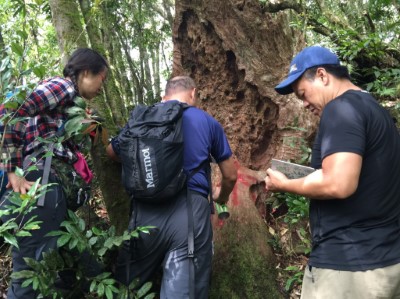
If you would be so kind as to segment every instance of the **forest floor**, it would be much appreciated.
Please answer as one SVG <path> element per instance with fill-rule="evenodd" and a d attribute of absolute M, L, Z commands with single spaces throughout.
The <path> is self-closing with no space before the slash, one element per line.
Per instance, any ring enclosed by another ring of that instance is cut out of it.
<path fill-rule="evenodd" d="M 271 238 L 269 242 L 276 258 L 277 280 L 277 284 L 287 299 L 299 299 L 301 290 L 301 282 L 304 269 L 307 262 L 307 241 L 305 241 L 302 231 L 307 230 L 307 222 L 305 221 L 292 225 L 287 225 L 287 207 L 281 204 L 279 207 L 272 209 L 267 206 L 268 213 L 265 222 Z M 7 299 L 6 294 L 11 273 L 11 266 L 10 247 L 6 244 L 0 244 L 0 299 Z M 98 199 L 91 203 L 91 206 L 95 208 L 97 216 L 107 221 L 107 212 L 101 204 L 97 204 L 102 201 Z"/>
<path fill-rule="evenodd" d="M 308 223 L 304 221 L 295 225 L 288 225 L 284 220 L 285 215 L 271 217 L 266 223 L 271 238 L 269 242 L 275 256 L 277 263 L 276 267 L 277 271 L 277 282 L 280 288 L 287 299 L 299 299 L 301 294 L 301 288 L 303 273 L 307 264 L 308 256 L 309 241 L 308 236 L 304 236 L 303 232 L 307 230 Z"/>

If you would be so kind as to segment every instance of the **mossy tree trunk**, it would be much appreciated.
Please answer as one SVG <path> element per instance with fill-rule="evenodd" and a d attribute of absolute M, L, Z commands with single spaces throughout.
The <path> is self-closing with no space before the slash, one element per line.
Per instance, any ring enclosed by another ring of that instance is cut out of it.
<path fill-rule="evenodd" d="M 129 216 L 130 202 L 128 197 L 121 183 L 121 165 L 109 159 L 105 151 L 106 144 L 102 138 L 98 138 L 94 143 L 91 152 L 94 168 L 111 224 L 115 226 L 118 232 L 126 230 Z M 104 127 L 114 136 L 118 130 L 117 127 L 121 127 L 126 123 L 127 117 L 127 110 L 120 92 L 116 84 L 117 80 L 119 83 L 121 79 L 114 76 L 118 73 L 109 68 L 107 76 L 107 80 L 104 89 L 105 92 L 103 97 L 97 97 L 94 101 L 93 105 L 106 119 Z M 91 13 L 92 1 L 88 0 L 79 0 L 80 5 L 85 22 L 89 40 L 92 48 L 106 57 L 110 64 L 114 61 L 113 56 L 112 49 L 106 47 L 110 44 L 103 41 L 110 38 L 109 34 L 111 25 L 106 13 L 102 13 L 102 9 L 105 9 L 103 2 L 98 8 L 100 11 L 95 15 Z"/>
<path fill-rule="evenodd" d="M 52 17 L 52 22 L 55 28 L 57 35 L 57 39 L 62 59 L 63 65 L 65 64 L 71 52 L 78 47 L 87 47 L 88 45 L 86 38 L 86 32 L 83 27 L 80 20 L 81 14 L 76 1 L 66 0 L 49 0 Z"/>

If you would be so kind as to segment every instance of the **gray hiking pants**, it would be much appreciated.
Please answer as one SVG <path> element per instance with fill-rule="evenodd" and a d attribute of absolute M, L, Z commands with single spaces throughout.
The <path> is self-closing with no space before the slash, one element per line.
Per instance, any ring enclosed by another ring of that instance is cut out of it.
<path fill-rule="evenodd" d="M 150 234 L 141 233 L 139 238 L 123 244 L 118 257 L 116 272 L 116 278 L 125 285 L 138 277 L 140 285 L 150 280 L 156 271 L 162 266 L 163 272 L 160 295 L 160 299 L 189 299 L 189 265 L 191 261 L 188 257 L 188 218 L 186 198 L 186 190 L 174 200 L 165 204 L 147 204 L 136 202 L 134 207 L 135 211 L 131 219 L 130 228 L 144 226 L 153 226 L 157 228 L 151 230 Z M 191 199 L 193 207 L 195 246 L 194 256 L 195 270 L 195 299 L 207 299 L 208 295 L 211 271 L 212 251 L 212 230 L 210 218 L 210 208 L 207 198 L 196 192 L 191 192 Z"/>

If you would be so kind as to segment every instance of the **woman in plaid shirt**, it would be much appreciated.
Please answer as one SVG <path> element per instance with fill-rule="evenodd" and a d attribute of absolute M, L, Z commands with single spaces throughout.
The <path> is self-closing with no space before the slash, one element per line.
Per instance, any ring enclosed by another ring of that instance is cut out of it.
<path fill-rule="evenodd" d="M 41 140 L 54 136 L 67 119 L 66 109 L 74 106 L 74 101 L 78 96 L 88 101 L 101 93 L 103 84 L 107 75 L 108 65 L 105 59 L 98 53 L 88 48 L 82 48 L 75 51 L 71 56 L 63 70 L 64 77 L 55 77 L 42 81 L 33 91 L 16 111 L 12 111 L 13 117 L 22 118 L 14 125 L 0 126 L 0 133 L 4 134 L 3 139 L 1 165 L 8 175 L 8 181 L 7 188 L 25 195 L 37 179 L 43 177 L 43 170 L 36 170 L 27 173 L 26 177 L 19 176 L 15 173 L 16 167 L 23 168 L 24 158 L 33 153 L 41 150 L 46 145 Z M 17 237 L 19 248 L 13 247 L 12 251 L 13 267 L 14 272 L 30 269 L 23 259 L 27 257 L 38 260 L 42 258 L 42 253 L 56 247 L 56 237 L 44 237 L 51 231 L 58 230 L 61 223 L 65 218 L 67 209 L 61 186 L 56 185 L 47 189 L 44 205 L 36 207 L 33 211 L 23 218 L 28 219 L 33 216 L 37 216 L 36 220 L 42 221 L 40 229 L 31 231 L 32 237 Z M 54 148 L 54 159 L 60 159 L 72 165 L 76 160 L 78 147 L 70 138 Z M 8 292 L 7 299 L 13 299 L 30 298 L 35 299 L 37 295 L 31 286 L 22 287 L 23 280 L 17 279 L 12 279 Z M 6 207 L 8 203 L 5 195 L 0 201 L 0 206 Z M 1 104 L 0 109 L 0 116 L 10 112 Z M 57 183 L 56 179 L 51 172 L 48 183 Z M 16 215 L 2 217 L 3 222 Z"/>

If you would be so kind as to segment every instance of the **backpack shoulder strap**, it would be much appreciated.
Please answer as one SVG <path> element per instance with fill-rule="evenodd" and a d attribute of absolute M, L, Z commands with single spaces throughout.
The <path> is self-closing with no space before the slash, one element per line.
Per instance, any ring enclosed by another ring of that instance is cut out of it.
<path fill-rule="evenodd" d="M 48 182 L 48 180 L 51 168 L 51 165 L 53 154 L 46 156 L 46 158 L 44 164 L 42 182 L 41 180 L 41 185 L 46 185 Z M 44 202 L 46 193 L 45 191 L 40 197 L 37 202 L 37 206 L 41 207 L 44 206 Z M 62 136 L 64 134 L 65 130 L 64 126 L 64 122 L 62 125 L 57 131 L 55 135 L 57 138 Z M 54 143 L 51 143 L 48 149 L 50 153 L 54 150 L 55 142 L 52 142 Z M 38 154 L 42 153 L 44 150 L 43 148 Z"/>

